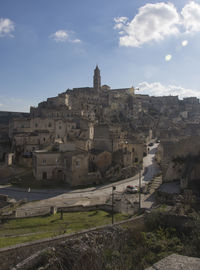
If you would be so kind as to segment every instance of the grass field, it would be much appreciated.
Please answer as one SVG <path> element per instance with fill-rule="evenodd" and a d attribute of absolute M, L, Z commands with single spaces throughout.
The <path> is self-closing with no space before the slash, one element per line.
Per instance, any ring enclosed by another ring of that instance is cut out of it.
<path fill-rule="evenodd" d="M 62 234 L 75 232 L 94 227 L 109 224 L 111 223 L 111 215 L 104 211 L 99 210 L 99 211 L 82 212 L 70 213 L 63 213 L 63 220 L 60 219 L 60 214 L 56 214 L 52 216 L 42 217 L 11 220 L 6 223 L 0 225 L 0 248 L 17 244 L 55 236 Z M 127 219 L 131 216 L 119 214 L 115 214 L 114 218 L 115 222 Z"/>

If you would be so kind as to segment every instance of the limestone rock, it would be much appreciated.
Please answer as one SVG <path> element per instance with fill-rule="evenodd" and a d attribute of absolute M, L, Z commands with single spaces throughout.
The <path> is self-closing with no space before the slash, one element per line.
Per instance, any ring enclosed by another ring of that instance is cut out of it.
<path fill-rule="evenodd" d="M 163 259 L 156 263 L 151 267 L 150 267 L 145 270 L 186 270 L 184 269 L 191 270 L 199 270 L 200 268 L 200 258 L 191 257 L 178 255 L 177 254 L 173 254 Z"/>

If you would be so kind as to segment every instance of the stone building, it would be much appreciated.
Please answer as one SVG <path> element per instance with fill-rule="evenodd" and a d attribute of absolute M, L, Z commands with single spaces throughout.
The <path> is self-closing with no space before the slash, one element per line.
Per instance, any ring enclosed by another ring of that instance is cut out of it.
<path fill-rule="evenodd" d="M 93 88 L 98 91 L 99 90 L 101 89 L 101 80 L 100 71 L 97 65 L 94 71 L 93 82 Z"/>
<path fill-rule="evenodd" d="M 11 146 L 11 142 L 9 136 L 9 123 L 13 118 L 20 119 L 26 118 L 30 115 L 27 113 L 18 112 L 0 111 L 0 162 L 4 162 L 6 161 L 6 157 L 11 150 L 10 148 Z"/>
<path fill-rule="evenodd" d="M 44 180 L 61 181 L 73 186 L 88 184 L 87 179 L 88 170 L 89 162 L 88 164 L 89 157 L 88 153 L 79 151 L 67 151 L 63 152 L 42 150 L 34 151 L 33 158 L 33 169 L 34 175 L 37 180 Z"/>
<path fill-rule="evenodd" d="M 147 95 L 135 94 L 134 87 L 118 89 L 113 89 L 107 85 L 101 86 L 101 80 L 100 69 L 96 65 L 93 78 L 93 86 L 68 89 L 54 97 L 47 98 L 47 100 L 40 103 L 35 107 L 30 107 L 30 115 L 22 118 L 15 118 L 10 121 L 9 140 L 11 143 L 11 149 L 14 154 L 15 162 L 19 162 L 24 155 L 31 160 L 34 156 L 34 174 L 38 180 L 46 179 L 60 179 L 72 185 L 88 183 L 87 181 L 93 181 L 95 172 L 99 179 L 102 174 L 106 174 L 106 170 L 112 172 L 112 166 L 116 166 L 118 170 L 133 167 L 142 162 L 144 156 L 147 152 L 146 146 L 154 137 L 163 140 L 175 141 L 177 137 L 187 138 L 193 135 L 197 136 L 200 135 L 200 107 L 199 100 L 193 97 L 179 100 L 177 96 L 155 97 L 151 97 Z M 64 160 L 66 156 L 70 161 L 71 167 L 66 168 Z M 80 158 L 80 166 L 74 166 L 74 160 Z M 42 163 L 42 156 L 45 156 L 46 164 Z M 89 173 L 92 178 L 85 176 Z M 43 174 L 44 167 L 47 170 Z"/>

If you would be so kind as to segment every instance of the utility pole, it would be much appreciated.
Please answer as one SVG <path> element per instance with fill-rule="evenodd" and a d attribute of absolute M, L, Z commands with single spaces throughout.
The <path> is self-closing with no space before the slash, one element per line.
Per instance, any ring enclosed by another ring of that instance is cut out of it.
<path fill-rule="evenodd" d="M 114 224 L 114 190 L 116 190 L 116 186 L 112 186 L 112 224 Z"/>
<path fill-rule="evenodd" d="M 139 174 L 139 209 L 141 209 L 141 172 L 140 165 L 138 166 Z"/>
<path fill-rule="evenodd" d="M 61 208 L 60 213 L 60 219 L 63 220 L 63 210 Z"/>

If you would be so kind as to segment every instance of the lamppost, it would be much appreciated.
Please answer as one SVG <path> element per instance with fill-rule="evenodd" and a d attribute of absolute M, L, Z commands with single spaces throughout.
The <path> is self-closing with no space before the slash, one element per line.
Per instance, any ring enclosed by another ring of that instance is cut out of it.
<path fill-rule="evenodd" d="M 141 209 L 141 172 L 140 163 L 138 166 L 139 180 L 139 209 Z"/>
<path fill-rule="evenodd" d="M 112 225 L 114 222 L 114 190 L 116 190 L 116 186 L 112 186 Z"/>

